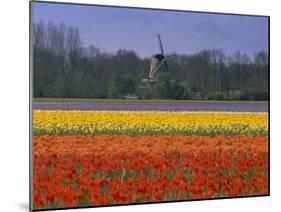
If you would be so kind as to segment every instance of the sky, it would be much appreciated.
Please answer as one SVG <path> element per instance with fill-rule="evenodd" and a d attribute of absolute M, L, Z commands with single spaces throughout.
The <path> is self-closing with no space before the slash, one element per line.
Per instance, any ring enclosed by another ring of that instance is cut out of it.
<path fill-rule="evenodd" d="M 80 31 L 81 40 L 85 46 L 92 44 L 104 52 L 114 53 L 119 49 L 133 50 L 141 57 L 148 57 L 160 52 L 156 33 L 160 33 L 165 53 L 176 51 L 179 54 L 192 54 L 204 49 L 222 49 L 227 55 L 231 55 L 238 50 L 242 53 L 246 53 L 252 59 L 257 51 L 268 51 L 268 20 L 266 17 L 248 16 L 228 15 L 204 13 L 167 11 L 155 10 L 119 8 L 96 6 L 92 6 L 69 4 L 55 4 L 49 3 L 33 2 L 33 21 L 38 22 L 41 20 L 47 23 L 51 21 L 57 24 L 63 23 L 67 26 L 78 27 Z"/>

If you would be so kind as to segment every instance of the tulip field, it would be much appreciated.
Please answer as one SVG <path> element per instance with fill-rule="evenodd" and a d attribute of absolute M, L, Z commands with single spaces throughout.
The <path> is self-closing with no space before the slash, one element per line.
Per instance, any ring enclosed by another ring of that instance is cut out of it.
<path fill-rule="evenodd" d="M 174 111 L 115 111 L 43 110 L 35 109 L 33 113 L 33 205 L 35 209 L 61 208 L 158 202 L 247 196 L 268 195 L 269 190 L 268 143 L 268 112 L 202 112 Z"/>

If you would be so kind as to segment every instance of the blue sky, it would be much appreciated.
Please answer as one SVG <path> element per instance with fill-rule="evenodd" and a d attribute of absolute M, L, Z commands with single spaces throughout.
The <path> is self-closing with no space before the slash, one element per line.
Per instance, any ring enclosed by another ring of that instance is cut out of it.
<path fill-rule="evenodd" d="M 79 27 L 81 38 L 85 46 L 91 44 L 97 47 L 102 51 L 113 53 L 122 48 L 135 51 L 141 57 L 149 57 L 154 54 L 160 52 L 156 35 L 160 32 L 165 52 L 177 51 L 177 53 L 190 54 L 197 52 L 203 49 L 208 49 L 221 48 L 226 54 L 231 55 L 237 50 L 247 54 L 252 58 L 255 53 L 262 50 L 267 52 L 268 46 L 268 22 L 266 17 L 241 16 L 188 12 L 176 12 L 155 10 L 133 9 L 92 6 L 44 3 L 38 2 L 33 4 L 34 8 L 33 13 L 33 20 L 36 22 L 42 20 L 46 23 L 52 21 L 58 24 L 62 22 L 68 26 Z"/>

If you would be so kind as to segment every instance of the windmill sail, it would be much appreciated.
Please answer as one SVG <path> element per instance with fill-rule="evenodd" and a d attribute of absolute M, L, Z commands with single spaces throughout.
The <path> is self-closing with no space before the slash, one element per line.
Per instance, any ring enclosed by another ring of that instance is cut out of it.
<path fill-rule="evenodd" d="M 160 34 L 157 34 L 160 48 L 161 54 L 164 55 L 164 52 L 161 40 Z"/>

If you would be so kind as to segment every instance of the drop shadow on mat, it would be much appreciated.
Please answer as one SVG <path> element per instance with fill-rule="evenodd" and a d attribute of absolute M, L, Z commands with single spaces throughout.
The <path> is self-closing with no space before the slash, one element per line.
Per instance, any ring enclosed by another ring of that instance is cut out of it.
<path fill-rule="evenodd" d="M 29 204 L 26 202 L 19 202 L 21 203 L 17 203 L 17 207 L 21 209 L 21 210 L 28 211 L 29 211 Z"/>

